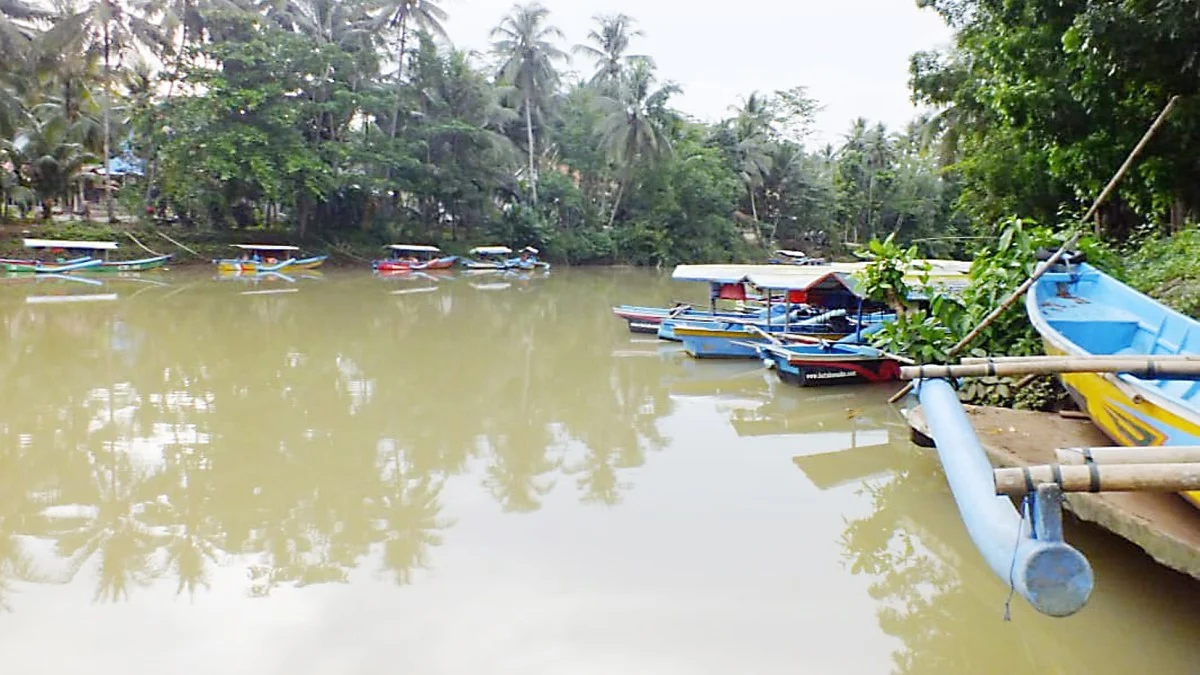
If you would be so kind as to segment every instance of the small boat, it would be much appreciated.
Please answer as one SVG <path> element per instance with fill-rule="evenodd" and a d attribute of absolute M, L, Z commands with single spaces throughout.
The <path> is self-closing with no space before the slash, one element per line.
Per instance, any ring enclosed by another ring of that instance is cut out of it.
<path fill-rule="evenodd" d="M 804 252 L 796 250 L 779 249 L 774 252 L 777 257 L 768 260 L 768 264 L 805 265 L 822 265 L 827 263 L 824 258 L 813 258 L 809 256 Z"/>
<path fill-rule="evenodd" d="M 55 251 L 62 251 L 72 257 L 50 263 L 36 259 L 4 259 L 0 264 L 4 264 L 6 271 L 13 273 L 59 273 L 85 269 L 94 272 L 119 272 L 142 271 L 163 267 L 172 257 L 168 254 L 133 260 L 110 260 L 110 252 L 118 248 L 118 243 L 109 241 L 82 241 L 35 239 L 24 239 L 24 247 L 31 249 L 39 249 Z M 96 253 L 103 251 L 103 258 L 96 257 Z"/>
<path fill-rule="evenodd" d="M 869 329 L 861 334 L 854 334 L 835 342 L 796 344 L 761 344 L 756 347 L 758 355 L 768 367 L 774 370 L 782 381 L 802 387 L 818 386 L 831 384 L 876 383 L 898 380 L 900 372 L 901 363 L 875 347 L 859 343 L 864 335 L 873 331 Z M 885 325 L 880 323 L 871 328 L 877 329 Z"/>
<path fill-rule="evenodd" d="M 995 574 L 1041 613 L 1057 617 L 1069 616 L 1082 608 L 1089 598 L 1094 585 L 1094 576 L 1088 558 L 1063 540 L 1061 493 L 1037 491 L 1031 494 L 1018 511 L 1010 497 L 997 494 L 993 470 L 953 386 L 944 379 L 920 380 L 915 389 L 934 441 L 936 450 L 961 518 L 974 544 Z"/>
<path fill-rule="evenodd" d="M 785 336 L 792 333 L 821 340 L 836 341 L 856 333 L 861 337 L 863 330 L 874 324 L 892 321 L 895 317 L 882 304 L 867 302 L 850 275 L 815 266 L 801 273 L 800 268 L 783 273 L 752 273 L 745 276 L 743 281 L 765 292 L 770 305 L 775 292 L 780 292 L 780 301 L 787 309 L 786 315 L 778 320 L 769 308 L 765 320 L 735 319 L 715 319 L 703 322 L 664 321 L 660 329 L 660 336 L 669 331 L 684 344 L 685 351 L 697 358 L 759 358 L 756 345 L 773 341 L 770 335 Z"/>
<path fill-rule="evenodd" d="M 233 247 L 243 252 L 239 258 L 213 260 L 220 272 L 273 272 L 318 268 L 327 258 L 325 255 L 297 258 L 295 252 L 300 251 L 299 247 L 287 245 L 259 244 L 234 244 Z"/>
<path fill-rule="evenodd" d="M 384 247 L 390 251 L 390 255 L 388 259 L 373 261 L 372 266 L 377 272 L 399 272 L 447 269 L 452 267 L 458 260 L 458 256 L 445 256 L 439 247 L 428 245 L 402 244 L 394 244 Z"/>
<path fill-rule="evenodd" d="M 461 262 L 466 269 L 473 270 L 500 270 L 509 269 L 508 258 L 513 252 L 509 247 L 496 245 L 474 247 L 467 252 L 474 258 L 463 258 Z"/>
<path fill-rule="evenodd" d="M 709 306 L 707 310 L 678 303 L 673 307 L 654 307 L 631 305 L 620 305 L 612 308 L 614 315 L 626 321 L 631 333 L 656 333 L 662 339 L 676 341 L 672 326 L 664 323 L 676 320 L 689 321 L 699 321 L 717 318 L 740 318 L 763 319 L 766 315 L 766 305 L 762 303 L 763 298 L 754 291 L 744 279 L 750 271 L 765 268 L 765 266 L 681 265 L 673 270 L 672 279 L 679 281 L 703 282 L 709 284 Z M 781 313 L 787 309 L 780 303 L 774 311 Z"/>
<path fill-rule="evenodd" d="M 549 270 L 551 266 L 550 263 L 541 261 L 537 257 L 540 250 L 531 246 L 527 246 L 520 250 L 520 255 L 516 258 L 510 259 L 506 261 L 510 268 L 524 270 L 532 270 L 536 269 Z"/>
<path fill-rule="evenodd" d="M 1200 323 L 1131 288 L 1086 263 L 1061 264 L 1046 272 L 1026 295 L 1026 310 L 1033 327 L 1041 335 L 1047 355 L 1087 356 L 1094 355 L 1166 356 L 1200 354 Z M 1200 445 L 1200 382 L 1191 380 L 1143 378 L 1121 373 L 1073 373 L 1060 375 L 1064 387 L 1090 418 L 1111 440 L 1123 446 Z M 1200 508 L 1200 491 L 1183 494 L 1194 505 Z"/>

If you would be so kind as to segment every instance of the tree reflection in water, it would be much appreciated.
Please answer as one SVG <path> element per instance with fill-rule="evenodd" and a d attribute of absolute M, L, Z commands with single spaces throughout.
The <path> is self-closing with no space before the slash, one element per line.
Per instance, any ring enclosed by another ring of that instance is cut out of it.
<path fill-rule="evenodd" d="M 615 355 L 610 338 L 615 326 L 606 303 L 619 286 L 610 274 L 569 281 L 513 277 L 505 290 L 480 290 L 456 279 L 439 279 L 432 292 L 391 296 L 402 282 L 367 277 L 297 282 L 288 294 L 243 295 L 246 284 L 214 281 L 126 294 L 112 281 L 118 301 L 67 306 L 25 305 L 23 286 L 0 288 L 6 344 L 0 362 L 7 385 L 0 395 L 0 607 L 8 609 L 21 581 L 68 582 L 94 569 L 96 602 L 120 600 L 157 579 L 169 578 L 176 594 L 192 597 L 213 584 L 214 565 L 242 566 L 250 595 L 265 596 L 280 587 L 345 581 L 369 559 L 399 584 L 413 583 L 415 571 L 434 565 L 433 552 L 455 526 L 442 507 L 445 485 L 458 479 L 484 488 L 506 512 L 533 512 L 561 484 L 585 504 L 617 504 L 634 483 L 623 476 L 664 445 L 656 424 L 672 407 L 659 368 Z"/>

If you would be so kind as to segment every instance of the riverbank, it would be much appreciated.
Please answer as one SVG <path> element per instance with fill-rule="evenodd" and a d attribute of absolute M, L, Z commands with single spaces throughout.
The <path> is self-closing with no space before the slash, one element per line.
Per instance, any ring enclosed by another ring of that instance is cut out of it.
<path fill-rule="evenodd" d="M 1200 580 L 1200 520 L 1195 509 L 1178 495 L 1142 492 L 1100 493 L 1095 494 L 1074 492 L 1065 494 L 1066 508 L 1081 520 L 1093 523 L 1133 543 L 1162 565 Z M 1054 452 L 1056 448 L 1109 446 L 1110 442 L 1090 421 L 1066 418 L 1058 414 L 1022 411 L 992 407 L 966 406 L 967 414 L 984 450 L 995 466 L 1016 467 L 1050 464 L 1057 462 Z M 920 405 L 907 411 L 906 417 L 918 445 L 932 446 L 929 429 Z"/>

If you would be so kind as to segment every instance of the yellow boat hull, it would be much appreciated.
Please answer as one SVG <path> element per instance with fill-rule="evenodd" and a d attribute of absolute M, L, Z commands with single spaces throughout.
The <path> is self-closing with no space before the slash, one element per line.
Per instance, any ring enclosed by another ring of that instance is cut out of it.
<path fill-rule="evenodd" d="M 1168 445 L 1200 445 L 1200 423 L 1176 414 L 1130 391 L 1115 381 L 1115 376 L 1095 373 L 1075 373 L 1060 375 L 1064 386 L 1097 427 L 1118 445 L 1133 447 L 1144 447 Z M 1045 353 L 1049 355 L 1068 355 L 1067 351 L 1054 345 L 1050 340 L 1044 340 Z M 1200 491 L 1181 493 L 1194 505 L 1200 508 Z"/>

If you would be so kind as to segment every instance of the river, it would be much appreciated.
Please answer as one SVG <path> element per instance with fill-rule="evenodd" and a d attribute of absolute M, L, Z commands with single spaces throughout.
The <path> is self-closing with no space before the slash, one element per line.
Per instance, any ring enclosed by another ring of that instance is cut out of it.
<path fill-rule="evenodd" d="M 705 290 L 637 270 L 556 270 L 547 277 L 378 278 L 345 270 L 287 280 L 214 279 L 206 270 L 179 270 L 92 283 L 48 279 L 3 281 L 0 290 L 0 671 L 15 673 L 290 675 L 338 673 L 483 674 L 1066 673 L 1195 672 L 1200 659 L 1200 588 L 1192 580 L 1160 568 L 1122 539 L 1070 522 L 1067 535 L 1095 565 L 1096 591 L 1085 610 L 1065 620 L 1040 617 L 1017 597 L 1005 622 L 1006 586 L 988 570 L 967 539 L 933 452 L 914 446 L 884 387 L 803 389 L 781 384 L 756 362 L 696 363 L 672 345 L 629 334 L 609 306 L 703 299 Z"/>

